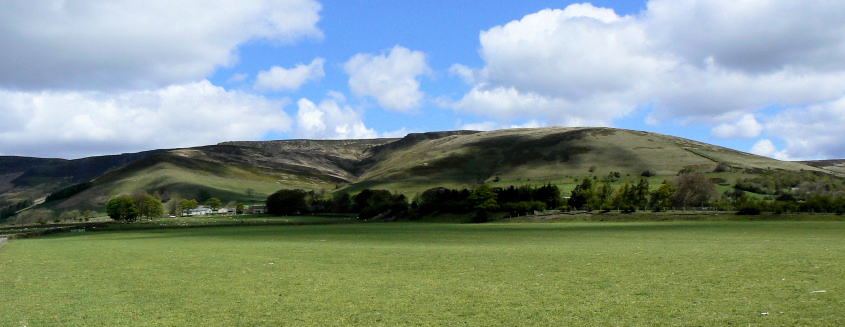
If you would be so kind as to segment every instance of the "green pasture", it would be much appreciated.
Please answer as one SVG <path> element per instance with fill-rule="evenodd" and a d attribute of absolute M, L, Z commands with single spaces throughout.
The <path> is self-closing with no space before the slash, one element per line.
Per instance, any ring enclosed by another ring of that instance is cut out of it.
<path fill-rule="evenodd" d="M 483 326 L 551 325 L 650 325 L 833 326 L 845 324 L 845 221 L 770 221 L 760 222 L 682 222 L 597 223 L 593 222 L 456 224 L 397 223 L 296 226 L 258 226 L 138 230 L 57 234 L 40 238 L 10 241 L 0 249 L 0 326 L 81 325 L 214 325 L 352 325 L 367 326 L 436 325 Z"/>

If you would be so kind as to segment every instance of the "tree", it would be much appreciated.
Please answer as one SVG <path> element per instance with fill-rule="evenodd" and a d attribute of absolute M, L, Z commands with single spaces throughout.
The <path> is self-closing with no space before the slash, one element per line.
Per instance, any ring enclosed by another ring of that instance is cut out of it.
<path fill-rule="evenodd" d="M 106 205 L 106 214 L 114 220 L 132 222 L 138 217 L 138 210 L 134 199 L 129 196 L 118 196 L 109 200 Z"/>
<path fill-rule="evenodd" d="M 557 185 L 553 185 L 549 182 L 548 184 L 540 187 L 534 190 L 534 200 L 544 202 L 547 208 L 556 209 L 561 205 L 561 194 L 560 190 Z"/>
<path fill-rule="evenodd" d="M 306 210 L 307 208 L 306 200 L 307 192 L 301 189 L 292 189 L 294 190 L 283 189 L 272 194 L 266 199 L 265 203 L 267 208 L 267 212 L 276 215 L 290 215 L 299 213 Z"/>
<path fill-rule="evenodd" d="M 495 210 L 499 208 L 497 201 L 497 195 L 490 186 L 486 184 L 482 184 L 475 189 L 468 199 L 469 203 L 476 209 L 488 211 L 491 210 Z"/>
<path fill-rule="evenodd" d="M 254 189 L 252 188 L 247 188 L 245 191 L 245 192 L 247 196 L 247 197 L 251 198 L 252 197 L 254 193 Z"/>
<path fill-rule="evenodd" d="M 207 206 L 211 209 L 213 213 L 216 213 L 217 209 L 219 209 L 222 205 L 222 204 L 221 200 L 215 197 L 211 197 L 213 198 L 208 199 L 205 204 Z"/>
<path fill-rule="evenodd" d="M 579 185 L 574 188 L 568 201 L 569 205 L 576 209 L 584 207 L 592 197 L 592 180 L 585 177 Z"/>
<path fill-rule="evenodd" d="M 243 214 L 244 210 L 244 204 L 240 202 L 239 201 L 236 205 L 236 213 L 239 214 Z"/>
<path fill-rule="evenodd" d="M 634 205 L 640 207 L 644 207 L 648 204 L 649 188 L 649 183 L 645 178 L 641 178 L 635 187 Z"/>
<path fill-rule="evenodd" d="M 671 182 L 664 182 L 652 195 L 651 202 L 653 207 L 656 212 L 666 207 L 671 206 L 671 197 L 675 190 L 675 185 Z"/>
<path fill-rule="evenodd" d="M 139 213 L 140 217 L 145 218 L 161 217 L 163 214 L 163 205 L 161 201 L 157 198 L 148 194 L 145 194 L 139 205 Z"/>
<path fill-rule="evenodd" d="M 60 218 L 61 220 L 70 221 L 76 220 L 80 217 L 80 213 L 79 210 L 67 210 L 69 211 L 65 211 L 60 214 Z"/>
<path fill-rule="evenodd" d="M 189 214 L 190 210 L 194 209 L 198 207 L 198 203 L 197 201 L 193 199 L 189 200 L 185 199 L 181 199 L 179 204 L 180 210 L 183 216 L 185 216 Z"/>
<path fill-rule="evenodd" d="M 352 200 L 351 196 L 347 193 L 344 192 L 334 196 L 331 206 L 331 211 L 337 213 L 343 213 L 350 212 L 352 205 Z"/>
<path fill-rule="evenodd" d="M 55 213 L 51 210 L 47 209 L 35 209 L 33 210 L 28 210 L 18 213 L 16 218 L 15 223 L 21 225 L 38 223 L 40 224 L 44 224 L 53 217 Z"/>
<path fill-rule="evenodd" d="M 594 194 L 591 202 L 590 200 L 590 207 L 595 209 L 599 208 L 603 210 L 608 210 L 612 203 L 613 190 L 612 187 L 608 181 L 606 181 L 598 188 L 598 192 Z"/>
<path fill-rule="evenodd" d="M 716 195 L 716 186 L 703 175 L 697 173 L 685 172 L 675 178 L 675 182 L 676 186 L 675 191 L 672 195 L 672 202 L 676 205 L 684 207 L 691 206 L 698 206 L 706 204 Z"/>

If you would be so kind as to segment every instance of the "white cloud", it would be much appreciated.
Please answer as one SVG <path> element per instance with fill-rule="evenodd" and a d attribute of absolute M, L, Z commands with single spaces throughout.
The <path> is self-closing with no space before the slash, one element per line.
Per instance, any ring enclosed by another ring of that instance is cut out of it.
<path fill-rule="evenodd" d="M 419 90 L 420 83 L 417 79 L 420 75 L 427 74 L 430 70 L 426 63 L 425 55 L 421 52 L 408 49 L 397 45 L 386 55 L 357 54 L 344 64 L 344 69 L 350 75 L 349 84 L 351 91 L 359 96 L 371 96 L 375 98 L 380 106 L 388 110 L 405 111 L 420 107 L 425 94 Z"/>
<path fill-rule="evenodd" d="M 495 130 L 501 128 L 500 123 L 492 121 L 484 121 L 486 122 L 473 123 L 465 124 L 460 127 L 461 130 L 482 131 L 490 131 Z"/>
<path fill-rule="evenodd" d="M 767 135 L 776 135 L 786 143 L 785 151 L 790 157 L 808 159 L 840 159 L 845 158 L 845 128 L 841 128 L 845 125 L 845 96 L 838 100 L 802 108 L 798 107 L 785 110 L 773 116 L 765 125 Z"/>
<path fill-rule="evenodd" d="M 147 91 L 131 91 L 114 94 L 98 92 L 55 91 L 25 92 L 0 90 L 0 112 L 8 113 L 0 127 L 0 154 L 68 158 L 165 148 L 195 146 L 242 139 L 257 139 L 272 131 L 288 131 L 292 120 L 283 110 L 286 101 L 271 100 L 237 91 L 227 91 L 206 81 L 200 81 Z"/>
<path fill-rule="evenodd" d="M 232 75 L 227 81 L 228 84 L 231 84 L 240 83 L 246 80 L 249 76 L 249 74 L 243 73 L 239 73 Z"/>
<path fill-rule="evenodd" d="M 488 121 L 476 123 L 471 123 L 462 125 L 459 129 L 465 130 L 486 131 L 490 131 L 500 129 L 527 128 L 535 128 L 548 126 L 544 123 L 536 120 L 531 120 L 521 124 L 516 124 L 508 125 L 504 124 L 494 121 Z"/>
<path fill-rule="evenodd" d="M 316 58 L 308 65 L 298 64 L 293 68 L 287 69 L 277 66 L 272 67 L 269 71 L 260 71 L 257 76 L 254 88 L 260 90 L 270 90 L 274 91 L 289 90 L 298 90 L 300 86 L 309 81 L 319 81 L 325 74 L 323 68 L 325 61 L 323 58 Z"/>
<path fill-rule="evenodd" d="M 407 129 L 403 127 L 404 128 L 390 132 L 385 132 L 381 133 L 380 137 L 385 138 L 402 138 L 406 136 L 410 133 Z"/>
<path fill-rule="evenodd" d="M 569 5 L 565 10 L 545 10 L 525 16 L 522 20 L 495 27 L 480 33 L 481 48 L 480 53 L 486 64 L 484 68 L 472 73 L 462 66 L 453 66 L 453 72 L 476 80 L 474 89 L 454 104 L 455 109 L 507 121 L 527 116 L 543 116 L 554 124 L 569 125 L 610 125 L 614 119 L 627 115 L 637 107 L 642 88 L 653 80 L 657 73 L 668 68 L 671 63 L 648 51 L 643 30 L 634 18 L 617 16 L 612 10 L 594 7 L 588 4 Z"/>
<path fill-rule="evenodd" d="M 650 0 L 648 4 L 645 21 L 651 36 L 658 46 L 684 58 L 688 62 L 698 65 L 710 60 L 729 69 L 752 73 L 775 72 L 787 67 L 800 67 L 820 71 L 845 69 L 845 63 L 842 59 L 845 55 L 845 20 L 845 4 L 838 1 L 805 2 L 795 1 L 668 0 Z"/>
<path fill-rule="evenodd" d="M 453 107 L 459 110 L 485 117 L 495 118 L 502 122 L 507 122 L 531 116 L 546 116 L 554 125 L 575 126 L 591 125 L 596 126 L 610 126 L 613 118 L 618 117 L 619 113 L 631 111 L 624 106 L 624 101 L 617 101 L 595 102 L 591 98 L 580 102 L 572 102 L 565 98 L 546 96 L 528 92 L 522 92 L 513 87 L 499 87 L 492 89 L 486 89 L 482 86 L 477 86 L 460 100 L 453 103 Z"/>
<path fill-rule="evenodd" d="M 176 83 L 185 83 L 206 78 L 218 67 L 232 65 L 237 59 L 237 47 L 251 40 L 264 39 L 280 43 L 290 43 L 302 38 L 322 38 L 322 33 L 317 27 L 321 5 L 314 0 L 220 0 L 212 5 L 205 1 L 189 0 L 176 2 L 161 0 L 137 1 L 127 0 L 99 1 L 12 0 L 0 2 L 0 44 L 6 45 L 0 53 L 0 88 L 25 90 L 54 89 L 100 90 L 156 88 Z"/>
<path fill-rule="evenodd" d="M 763 109 L 775 106 L 797 107 L 834 101 L 845 96 L 845 26 L 845 2 L 828 2 L 811 6 L 800 2 L 778 1 L 743 1 L 651 0 L 646 10 L 635 16 L 619 16 L 611 10 L 586 4 L 571 5 L 562 10 L 544 10 L 480 33 L 480 53 L 485 65 L 477 70 L 456 63 L 449 71 L 461 76 L 473 89 L 450 105 L 456 110 L 495 120 L 503 124 L 528 117 L 560 125 L 610 125 L 640 108 L 651 108 L 648 123 L 677 120 L 686 123 L 703 123 L 711 125 L 715 136 L 730 138 L 751 138 L 760 134 L 761 128 L 754 115 Z M 737 123 L 725 122 L 726 117 L 743 118 Z"/>
<path fill-rule="evenodd" d="M 298 110 L 296 118 L 296 125 L 295 134 L 299 137 L 313 139 L 365 139 L 378 137 L 378 134 L 373 130 L 366 127 L 362 121 L 359 113 L 347 106 L 342 107 L 338 102 L 337 98 L 330 95 L 330 99 L 325 99 L 318 105 L 307 99 L 303 98 L 298 101 Z"/>
<path fill-rule="evenodd" d="M 720 138 L 753 138 L 759 136 L 763 129 L 763 125 L 757 121 L 753 114 L 746 114 L 737 120 L 731 123 L 722 123 L 713 129 L 713 135 Z"/>
<path fill-rule="evenodd" d="M 465 83 L 470 84 L 474 84 L 479 78 L 475 75 L 478 73 L 467 66 L 460 64 L 454 64 L 450 67 L 449 71 L 451 74 L 456 75 L 462 78 Z"/>
<path fill-rule="evenodd" d="M 750 151 L 753 154 L 774 158 L 780 160 L 792 160 L 788 154 L 784 151 L 778 151 L 772 141 L 768 139 L 762 139 L 753 145 Z"/>

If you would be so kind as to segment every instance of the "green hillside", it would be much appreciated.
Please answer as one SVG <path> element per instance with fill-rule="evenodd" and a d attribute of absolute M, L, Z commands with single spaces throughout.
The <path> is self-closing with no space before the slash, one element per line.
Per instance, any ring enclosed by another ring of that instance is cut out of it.
<path fill-rule="evenodd" d="M 96 158 L 81 159 L 63 167 L 62 174 L 38 173 L 12 168 L 32 166 L 32 162 L 57 159 L 3 159 L 16 164 L 0 168 L 1 197 L 12 198 L 9 194 L 25 195 L 30 198 L 43 197 L 61 187 L 91 180 L 91 187 L 73 196 L 40 205 L 53 210 L 86 209 L 101 210 L 104 203 L 113 196 L 137 192 L 158 193 L 165 202 L 171 201 L 170 205 L 183 198 L 217 197 L 224 201 L 259 202 L 278 189 L 293 188 L 330 192 L 338 190 L 353 193 L 365 188 L 381 188 L 412 195 L 437 186 L 464 188 L 487 182 L 511 185 L 554 183 L 568 191 L 577 180 L 586 176 L 604 177 L 614 171 L 627 180 L 637 179 L 646 171 L 657 175 L 651 179 L 653 186 L 685 169 L 704 173 L 726 187 L 739 178 L 747 178 L 769 170 L 806 171 L 833 174 L 831 170 L 798 162 L 785 162 L 686 139 L 654 133 L 608 128 L 550 128 L 496 130 L 488 132 L 460 131 L 412 134 L 400 139 L 342 140 L 295 140 L 252 142 L 227 142 L 216 145 L 110 157 L 110 161 Z M 50 187 L 26 189 L 19 180 L 26 181 L 53 181 Z M 720 162 L 730 167 L 724 172 L 713 172 Z M 44 167 L 56 166 L 56 162 L 50 161 Z"/>
<path fill-rule="evenodd" d="M 119 167 L 162 151 L 162 150 L 126 154 L 93 157 L 71 160 L 6 156 L 0 158 L 0 206 L 5 206 L 23 200 L 29 200 L 37 202 L 48 194 L 73 184 L 89 181 Z"/>

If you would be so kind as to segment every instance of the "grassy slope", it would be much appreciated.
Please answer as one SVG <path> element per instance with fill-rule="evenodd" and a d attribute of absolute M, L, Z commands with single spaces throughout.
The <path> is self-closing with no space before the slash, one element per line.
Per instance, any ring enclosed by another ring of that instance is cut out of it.
<path fill-rule="evenodd" d="M 633 180 L 647 169 L 663 175 L 651 179 L 653 185 L 676 174 L 680 169 L 687 168 L 702 172 L 711 172 L 719 162 L 726 162 L 734 168 L 730 173 L 711 173 L 708 177 L 723 178 L 730 184 L 737 178 L 749 176 L 753 171 L 761 169 L 816 170 L 820 169 L 799 163 L 785 162 L 662 134 L 605 128 L 551 128 L 501 130 L 467 135 L 452 136 L 426 141 L 393 152 L 385 156 L 362 175 L 362 182 L 349 188 L 350 193 L 366 187 L 379 187 L 414 194 L 434 186 L 441 186 L 461 188 L 484 182 L 490 182 L 498 175 L 501 185 L 539 184 L 550 182 L 570 188 L 574 181 L 586 176 L 605 176 L 611 172 L 619 172 Z"/>
<path fill-rule="evenodd" d="M 481 182 L 490 182 L 498 177 L 502 186 L 511 185 L 557 183 L 567 193 L 580 178 L 587 176 L 602 177 L 613 171 L 624 175 L 622 182 L 637 180 L 643 171 L 650 170 L 662 174 L 649 180 L 655 187 L 684 168 L 705 172 L 711 172 L 718 162 L 728 162 L 734 169 L 729 173 L 708 173 L 708 177 L 725 179 L 724 184 L 733 184 L 735 179 L 749 176 L 760 169 L 821 170 L 801 163 L 779 161 L 676 137 L 652 133 L 605 128 L 552 128 L 514 129 L 485 132 L 469 132 L 465 131 L 413 134 L 403 139 L 351 140 L 324 141 L 302 140 L 256 142 L 228 142 L 220 145 L 167 151 L 134 162 L 95 180 L 95 187 L 63 202 L 45 205 L 59 210 L 98 208 L 112 195 L 137 191 L 168 193 L 174 199 L 195 197 L 200 188 L 225 201 L 244 199 L 246 189 L 253 189 L 258 200 L 280 188 L 331 189 L 350 183 L 343 191 L 353 193 L 365 188 L 382 188 L 414 196 L 431 187 L 470 188 Z"/>
<path fill-rule="evenodd" d="M 845 300 L 843 273 L 845 244 L 845 223 L 836 222 L 674 222 L 670 223 L 591 223 L 462 225 L 442 224 L 367 224 L 324 226 L 288 226 L 162 230 L 67 234 L 9 242 L 0 251 L 0 268 L 6 277 L 0 280 L 1 325 L 386 325 L 655 325 L 803 325 L 826 326 L 842 325 L 845 315 L 838 309 Z"/>

